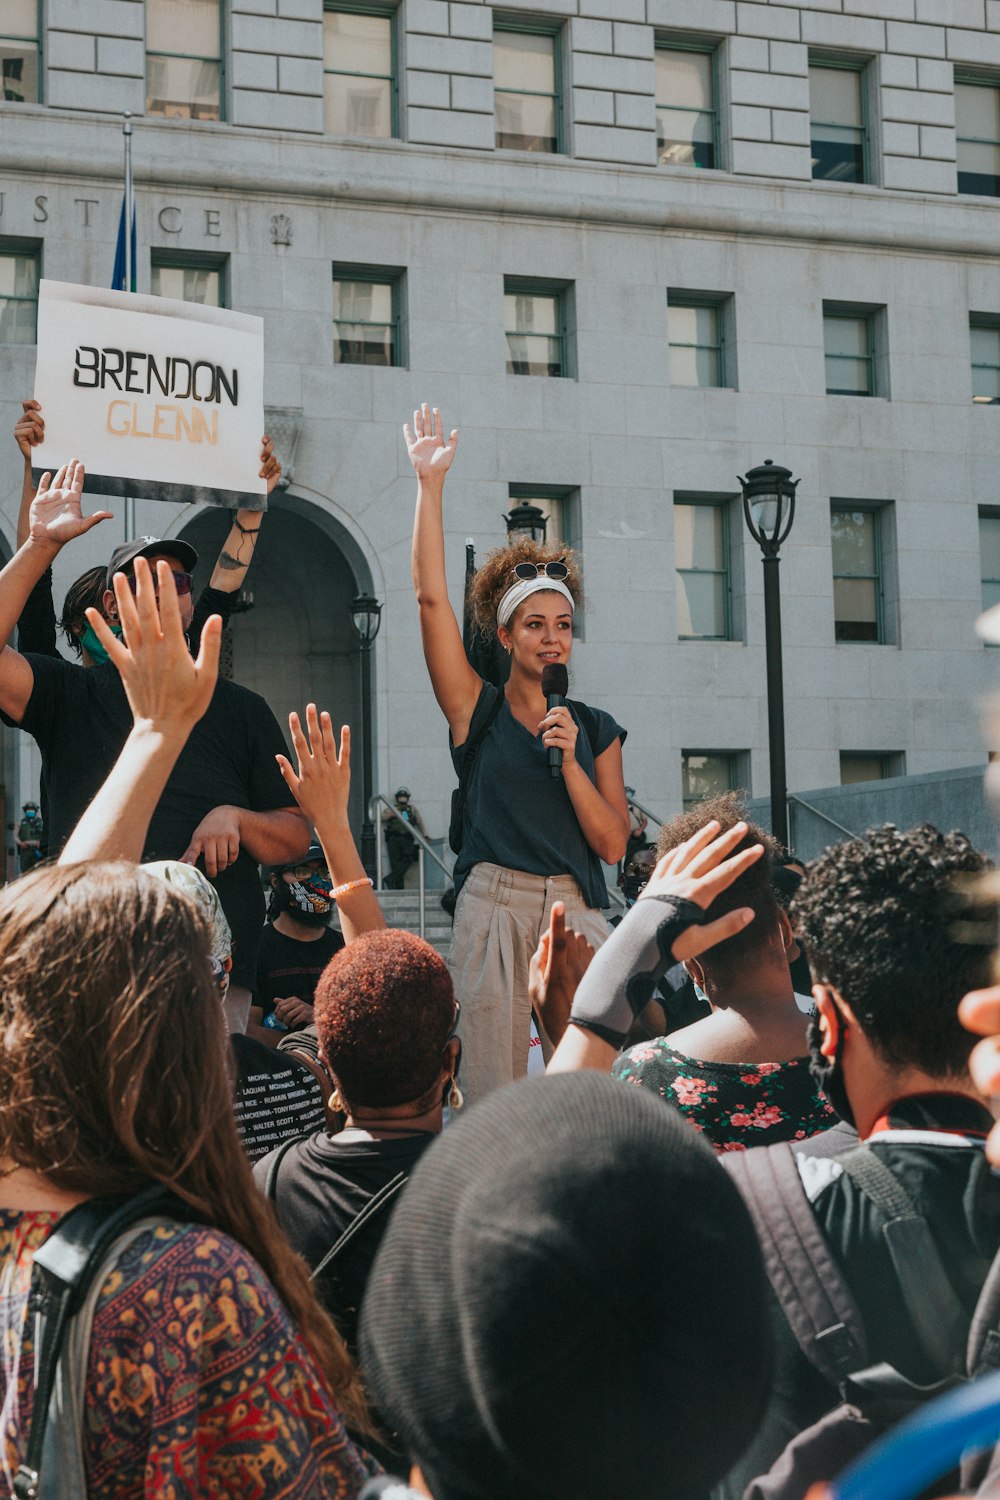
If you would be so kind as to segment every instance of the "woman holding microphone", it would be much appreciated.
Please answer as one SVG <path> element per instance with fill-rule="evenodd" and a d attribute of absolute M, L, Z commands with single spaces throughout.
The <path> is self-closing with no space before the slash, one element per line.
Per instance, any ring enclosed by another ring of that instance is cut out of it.
<path fill-rule="evenodd" d="M 403 430 L 418 483 L 412 562 L 424 652 L 435 696 L 448 722 L 454 765 L 465 785 L 461 848 L 454 871 L 457 902 L 449 963 L 461 1009 L 463 1091 L 470 1102 L 527 1071 L 530 1018 L 527 967 L 557 900 L 565 903 L 567 925 L 598 947 L 609 934 L 603 911 L 609 903 L 601 863 L 615 864 L 624 854 L 629 828 L 620 749 L 626 733 L 609 714 L 574 702 L 549 707 L 542 677 L 563 676 L 571 654 L 573 617 L 580 591 L 579 571 L 570 553 L 525 539 L 492 553 L 472 581 L 471 603 L 480 629 L 496 637 L 511 659 L 510 679 L 502 691 L 485 682 L 470 665 L 447 590 L 442 512 L 443 486 L 457 447 L 457 431 L 444 441 L 440 411 L 422 406 Z M 561 773 L 553 774 L 548 751 L 561 750 Z"/>

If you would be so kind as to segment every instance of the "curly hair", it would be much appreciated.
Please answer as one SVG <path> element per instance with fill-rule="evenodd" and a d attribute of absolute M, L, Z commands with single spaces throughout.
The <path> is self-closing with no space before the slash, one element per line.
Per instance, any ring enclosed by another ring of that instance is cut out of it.
<path fill-rule="evenodd" d="M 469 606 L 476 627 L 489 641 L 497 636 L 497 610 L 500 600 L 515 581 L 512 570 L 520 562 L 542 563 L 564 561 L 569 572 L 564 581 L 578 607 L 582 598 L 582 585 L 580 569 L 573 550 L 558 544 L 542 544 L 525 537 L 489 553 L 470 583 L 468 596 Z"/>
<path fill-rule="evenodd" d="M 88 625 L 85 613 L 86 608 L 91 607 L 103 613 L 103 600 L 106 587 L 107 567 L 98 566 L 88 570 L 72 583 L 66 593 L 59 625 L 68 643 L 78 656 L 82 651 L 80 638 Z"/>
<path fill-rule="evenodd" d="M 208 925 L 192 899 L 162 879 L 122 861 L 40 867 L 0 891 L 0 1152 L 61 1188 L 90 1196 L 131 1194 L 154 1180 L 170 1188 L 210 1225 L 242 1244 L 262 1267 L 306 1341 L 350 1423 L 362 1431 L 372 1431 L 359 1378 L 337 1330 L 318 1303 L 304 1263 L 290 1251 L 272 1208 L 257 1192 L 235 1127 L 228 1071 L 223 1009 L 210 973 Z"/>
<path fill-rule="evenodd" d="M 385 929 L 366 932 L 333 957 L 316 984 L 314 1017 L 321 1049 L 347 1104 L 359 1106 L 393 1106 L 421 1099 L 435 1083 L 441 1071 L 444 1050 L 455 1018 L 455 995 L 450 973 L 443 959 L 426 941 L 400 929 Z"/>
<path fill-rule="evenodd" d="M 984 921 L 984 908 L 973 879 L 993 866 L 959 831 L 944 834 L 928 823 L 903 833 L 890 823 L 828 849 L 813 862 L 792 907 L 815 981 L 834 986 L 852 1009 L 866 1035 L 888 1061 L 899 1068 L 913 1066 L 936 1078 L 964 1073 L 974 1039 L 957 1020 L 957 1005 L 967 991 L 990 984 L 996 920 Z"/>
<path fill-rule="evenodd" d="M 750 821 L 740 793 L 732 791 L 705 798 L 662 827 L 657 844 L 658 859 L 692 837 L 710 821 L 719 821 L 723 833 L 740 821 L 748 822 L 747 832 L 731 853 L 738 853 L 760 842 L 764 848 L 764 854 L 712 902 L 710 911 L 713 919 L 740 907 L 750 907 L 754 912 L 754 920 L 744 929 L 707 951 L 700 960 L 705 970 L 728 971 L 772 939 L 778 915 L 778 903 L 772 882 L 774 864 L 780 853 L 780 845 L 771 835 Z"/>

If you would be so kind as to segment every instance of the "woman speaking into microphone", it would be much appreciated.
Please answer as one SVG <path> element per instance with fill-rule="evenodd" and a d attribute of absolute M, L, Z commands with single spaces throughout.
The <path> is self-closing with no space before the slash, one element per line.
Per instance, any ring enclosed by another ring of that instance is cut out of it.
<path fill-rule="evenodd" d="M 442 507 L 444 480 L 456 453 L 458 433 L 443 438 L 440 412 L 423 405 L 403 431 L 418 483 L 412 562 L 424 652 L 435 696 L 448 722 L 453 761 L 464 792 L 460 850 L 454 872 L 457 901 L 449 963 L 460 1004 L 464 1094 L 471 1102 L 526 1071 L 530 1028 L 528 965 L 557 900 L 565 903 L 567 925 L 598 947 L 609 933 L 602 911 L 609 903 L 601 862 L 616 863 L 625 851 L 629 825 L 620 749 L 626 733 L 608 713 L 565 700 L 567 666 L 573 645 L 573 617 L 580 591 L 578 568 L 569 553 L 525 539 L 492 553 L 472 581 L 471 602 L 479 629 L 498 640 L 511 659 L 509 682 L 503 690 L 486 683 L 471 666 L 447 592 Z"/>

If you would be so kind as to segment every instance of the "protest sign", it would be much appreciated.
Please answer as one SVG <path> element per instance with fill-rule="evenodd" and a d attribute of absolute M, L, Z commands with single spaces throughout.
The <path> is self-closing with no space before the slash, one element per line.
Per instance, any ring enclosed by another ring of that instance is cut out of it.
<path fill-rule="evenodd" d="M 258 477 L 260 442 L 263 431 L 263 320 L 233 311 L 176 300 L 42 280 L 39 292 L 35 398 L 41 403 L 45 422 L 45 442 L 32 452 L 34 479 L 75 457 L 86 467 L 85 489 L 98 494 L 266 510 L 267 484 Z"/>

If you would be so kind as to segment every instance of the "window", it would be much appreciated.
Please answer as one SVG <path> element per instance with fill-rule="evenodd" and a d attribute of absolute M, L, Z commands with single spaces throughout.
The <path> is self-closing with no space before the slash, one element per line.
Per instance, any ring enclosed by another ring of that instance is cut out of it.
<path fill-rule="evenodd" d="M 327 4 L 324 13 L 324 78 L 325 130 L 331 134 L 380 138 L 391 138 L 398 135 L 397 120 L 394 14 L 390 8 Z"/>
<path fill-rule="evenodd" d="M 1000 87 L 977 81 L 955 79 L 955 102 L 957 142 L 957 187 L 959 193 L 1000 197 Z"/>
<path fill-rule="evenodd" d="M 512 483 L 507 487 L 511 508 L 526 503 L 541 510 L 546 519 L 546 541 L 550 543 L 562 543 L 574 547 L 578 545 L 577 522 L 578 491 L 570 487 L 543 484 L 535 485 Z"/>
<path fill-rule="evenodd" d="M 498 21 L 495 26 L 493 49 L 496 130 L 495 141 L 497 148 L 548 153 L 561 152 L 559 65 L 556 33 L 551 30 L 530 30 Z"/>
<path fill-rule="evenodd" d="M 679 639 L 710 640 L 727 640 L 732 638 L 731 617 L 729 500 L 677 495 L 674 507 L 674 544 L 677 585 L 677 630 Z"/>
<path fill-rule="evenodd" d="M 146 113 L 152 115 L 205 121 L 222 119 L 222 21 L 220 0 L 146 0 L 147 86 Z"/>
<path fill-rule="evenodd" d="M 703 387 L 721 387 L 731 384 L 726 369 L 724 325 L 727 299 L 710 296 L 701 296 L 668 290 L 668 324 L 670 379 L 672 385 Z"/>
<path fill-rule="evenodd" d="M 713 168 L 717 166 L 717 121 L 714 50 L 708 47 L 685 47 L 658 45 L 655 53 L 658 162 L 665 165 Z"/>
<path fill-rule="evenodd" d="M 36 249 L 0 249 L 0 344 L 34 344 L 36 340 L 37 302 L 39 271 L 39 255 Z"/>
<path fill-rule="evenodd" d="M 686 810 L 703 799 L 723 792 L 735 790 L 746 785 L 748 779 L 744 774 L 747 761 L 747 751 L 734 751 L 682 750 L 682 787 L 683 805 Z"/>
<path fill-rule="evenodd" d="M 570 343 L 568 333 L 570 309 L 570 289 L 563 284 L 504 277 L 504 314 L 508 350 L 507 373 L 517 375 L 570 376 Z"/>
<path fill-rule="evenodd" d="M 840 785 L 851 785 L 886 779 L 905 774 L 905 756 L 902 752 L 841 751 L 840 756 Z"/>
<path fill-rule="evenodd" d="M 40 49 L 39 0 L 4 0 L 0 10 L 0 79 L 2 83 L 2 100 L 6 102 L 37 102 L 40 98 Z"/>
<path fill-rule="evenodd" d="M 223 262 L 177 256 L 161 257 L 154 255 L 151 267 L 151 290 L 152 294 L 207 306 L 220 307 L 226 305 L 225 284 L 225 266 Z"/>
<path fill-rule="evenodd" d="M 979 531 L 981 570 L 982 609 L 987 610 L 1000 603 L 1000 509 L 984 507 L 979 510 Z"/>
<path fill-rule="evenodd" d="M 1000 317 L 994 315 L 970 314 L 970 329 L 972 388 L 972 401 L 978 404 L 1000 404 Z"/>
<path fill-rule="evenodd" d="M 859 508 L 846 503 L 832 508 L 832 548 L 834 593 L 835 639 L 839 642 L 881 642 L 885 640 L 883 616 L 882 547 L 882 519 L 880 509 Z"/>
<path fill-rule="evenodd" d="M 816 179 L 863 183 L 869 181 L 868 166 L 865 73 L 861 65 L 816 60 L 809 65 L 812 177 Z"/>
<path fill-rule="evenodd" d="M 333 275 L 334 363 L 339 364 L 357 364 L 400 367 L 405 364 L 402 315 L 403 273 L 399 269 L 335 265 Z"/>
<path fill-rule="evenodd" d="M 878 395 L 876 364 L 874 313 L 863 310 L 853 310 L 824 302 L 823 311 L 826 394 L 862 396 Z"/>

